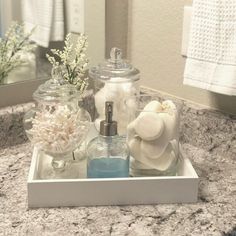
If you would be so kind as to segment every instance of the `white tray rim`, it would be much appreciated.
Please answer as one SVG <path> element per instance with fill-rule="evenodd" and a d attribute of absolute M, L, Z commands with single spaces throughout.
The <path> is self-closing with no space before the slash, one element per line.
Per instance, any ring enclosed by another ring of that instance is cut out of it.
<path fill-rule="evenodd" d="M 38 150 L 35 146 L 34 148 L 32 158 L 30 166 L 30 171 L 29 171 L 27 183 L 61 183 L 59 182 L 64 183 L 69 182 L 67 183 L 76 182 L 106 182 L 115 181 L 113 182 L 120 181 L 129 181 L 148 180 L 152 180 L 159 179 L 157 180 L 168 179 L 176 179 L 174 180 L 181 179 L 193 179 L 198 180 L 199 178 L 189 159 L 186 156 L 182 155 L 182 158 L 185 163 L 188 167 L 192 175 L 184 176 L 159 176 L 141 177 L 137 177 L 117 178 L 96 178 L 90 179 L 86 178 L 80 179 L 79 178 L 75 179 L 50 179 L 38 180 L 34 179 L 34 177 L 36 169 L 38 154 Z M 181 147 L 181 151 L 182 153 L 182 149 Z"/>
<path fill-rule="evenodd" d="M 158 204 L 169 203 L 192 203 L 197 202 L 198 197 L 198 187 L 199 179 L 189 159 L 183 156 L 182 159 L 182 176 L 167 176 L 145 177 L 114 178 L 92 179 L 53 179 L 44 180 L 34 179 L 37 173 L 38 163 L 38 150 L 34 148 L 27 184 L 28 190 L 28 207 L 57 207 L 80 206 L 132 205 Z"/>

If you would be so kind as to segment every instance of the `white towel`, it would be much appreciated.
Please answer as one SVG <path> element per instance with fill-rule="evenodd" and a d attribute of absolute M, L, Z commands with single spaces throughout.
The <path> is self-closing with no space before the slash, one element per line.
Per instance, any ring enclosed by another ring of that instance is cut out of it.
<path fill-rule="evenodd" d="M 34 28 L 35 28 L 34 32 L 31 38 L 34 41 L 39 45 L 44 47 L 48 47 L 50 41 L 64 41 L 64 21 L 63 4 L 63 0 L 22 0 L 22 14 L 26 32 L 28 32 Z"/>
<path fill-rule="evenodd" d="M 194 0 L 193 5 L 193 15 L 191 28 L 190 39 L 184 75 L 184 84 L 190 85 L 223 94 L 232 95 L 236 95 L 236 0 Z"/>

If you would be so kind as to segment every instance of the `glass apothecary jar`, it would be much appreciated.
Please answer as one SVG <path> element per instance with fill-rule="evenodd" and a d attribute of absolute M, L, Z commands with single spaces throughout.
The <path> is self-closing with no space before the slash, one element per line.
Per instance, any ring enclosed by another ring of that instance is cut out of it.
<path fill-rule="evenodd" d="M 24 125 L 26 133 L 33 145 L 52 158 L 50 171 L 47 170 L 46 176 L 43 174 L 42 178 L 76 178 L 77 173 L 71 171 L 70 167 L 75 158 L 73 151 L 81 145 L 85 139 L 90 127 L 91 121 L 89 113 L 84 109 L 79 107 L 78 104 L 80 97 L 75 87 L 67 83 L 60 77 L 61 73 L 57 69 L 52 72 L 52 78 L 43 84 L 33 93 L 33 97 L 37 105 L 26 113 L 24 119 Z"/>
<path fill-rule="evenodd" d="M 95 105 L 97 113 L 97 116 L 95 120 L 95 126 L 99 132 L 100 121 L 105 118 L 105 114 L 104 105 L 106 101 L 112 101 L 114 104 L 114 119 L 118 122 L 119 126 L 118 131 L 119 135 L 125 135 L 128 119 L 127 113 L 124 101 L 126 97 L 137 95 L 139 95 L 139 84 L 140 74 L 139 70 L 135 68 L 127 61 L 122 59 L 122 53 L 120 49 L 116 48 L 112 48 L 110 54 L 110 59 L 102 63 L 97 66 L 93 67 L 89 70 L 89 77 L 93 79 L 94 85 L 95 101 Z"/>
<path fill-rule="evenodd" d="M 182 108 L 182 103 L 170 100 L 161 99 L 154 95 L 141 95 L 126 99 L 125 103 L 129 114 L 129 123 L 127 127 L 127 140 L 130 151 L 131 158 L 130 169 L 131 176 L 173 176 L 177 174 L 180 157 L 179 142 L 179 132 L 180 116 Z"/>

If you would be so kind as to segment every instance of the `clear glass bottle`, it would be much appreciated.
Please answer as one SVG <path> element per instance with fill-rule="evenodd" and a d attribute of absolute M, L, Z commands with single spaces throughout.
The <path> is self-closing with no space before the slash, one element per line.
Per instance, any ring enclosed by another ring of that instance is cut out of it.
<path fill-rule="evenodd" d="M 130 116 L 129 123 L 127 127 L 127 138 L 131 159 L 130 168 L 131 176 L 137 177 L 154 176 L 173 176 L 177 175 L 179 162 L 181 157 L 179 147 L 179 136 L 180 116 L 182 108 L 182 102 L 173 101 L 168 99 L 161 99 L 156 95 L 139 95 L 141 96 L 130 97 L 126 101 L 127 110 Z"/>
<path fill-rule="evenodd" d="M 117 122 L 112 120 L 113 102 L 106 101 L 105 116 L 106 116 L 105 120 L 101 121 L 100 128 L 100 132 L 99 136 L 90 141 L 87 147 L 87 153 L 88 157 L 87 162 L 87 178 L 110 178 L 129 177 L 129 153 L 125 138 L 117 135 Z"/>
<path fill-rule="evenodd" d="M 104 119 L 105 115 L 104 103 L 107 101 L 113 101 L 114 105 L 113 109 L 114 115 L 114 119 L 119 123 L 118 131 L 119 135 L 125 135 L 127 126 L 128 118 L 124 102 L 125 101 L 125 97 L 137 95 L 139 94 L 139 84 L 140 74 L 139 70 L 135 68 L 127 61 L 122 58 L 122 51 L 118 48 L 112 48 L 110 54 L 110 59 L 94 67 L 89 70 L 89 77 L 93 79 L 94 83 L 95 105 L 97 113 L 97 116 L 95 120 L 95 126 L 99 132 L 100 121 Z"/>
<path fill-rule="evenodd" d="M 51 167 L 46 175 L 42 174 L 41 178 L 75 178 L 77 173 L 73 173 L 70 170 L 70 166 L 75 157 L 74 152 L 85 139 L 91 124 L 91 119 L 88 112 L 78 106 L 79 94 L 75 87 L 65 82 L 61 77 L 60 68 L 57 68 L 52 71 L 52 78 L 41 85 L 38 88 L 34 93 L 33 97 L 37 105 L 26 113 L 24 119 L 24 127 L 28 137 L 34 146 L 38 148 L 38 150 L 45 153 L 47 157 L 51 157 Z"/>

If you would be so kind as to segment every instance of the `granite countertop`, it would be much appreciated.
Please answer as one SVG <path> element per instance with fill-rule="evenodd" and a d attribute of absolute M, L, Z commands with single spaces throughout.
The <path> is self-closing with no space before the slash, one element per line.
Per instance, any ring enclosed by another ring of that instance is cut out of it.
<path fill-rule="evenodd" d="M 52 208 L 27 209 L 27 177 L 31 160 L 32 148 L 25 136 L 22 125 L 22 119 L 24 112 L 33 104 L 25 104 L 0 110 L 0 211 L 0 235 L 87 235 L 125 235 L 129 236 L 170 235 L 220 235 L 231 236 L 236 235 L 236 116 L 228 115 L 185 102 L 183 110 L 183 117 L 181 125 L 181 139 L 184 151 L 191 160 L 200 178 L 198 203 L 192 204 L 174 204 L 135 206 L 88 207 Z"/>

